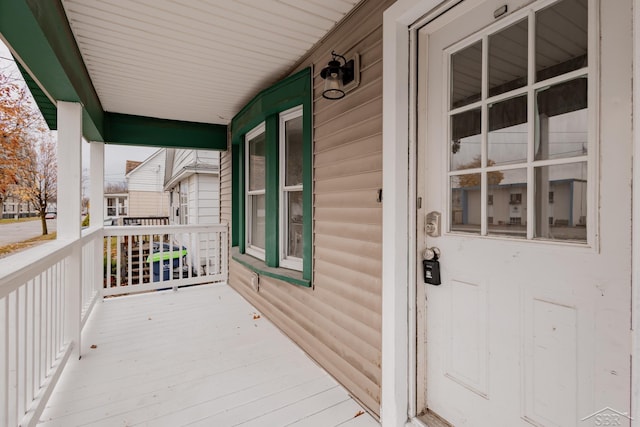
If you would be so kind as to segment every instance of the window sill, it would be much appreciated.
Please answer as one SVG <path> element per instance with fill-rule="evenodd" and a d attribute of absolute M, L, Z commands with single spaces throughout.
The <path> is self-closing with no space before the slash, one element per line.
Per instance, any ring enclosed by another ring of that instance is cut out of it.
<path fill-rule="evenodd" d="M 311 281 L 307 280 L 302 277 L 302 272 L 282 268 L 270 267 L 266 266 L 264 262 L 248 254 L 241 254 L 238 247 L 232 247 L 231 253 L 232 259 L 247 268 L 261 275 L 289 283 L 300 286 L 310 288 L 311 286 Z"/>

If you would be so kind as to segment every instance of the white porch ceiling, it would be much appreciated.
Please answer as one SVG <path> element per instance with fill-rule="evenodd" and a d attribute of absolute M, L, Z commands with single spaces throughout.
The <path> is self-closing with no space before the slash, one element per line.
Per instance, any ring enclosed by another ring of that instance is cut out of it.
<path fill-rule="evenodd" d="M 104 110 L 110 112 L 206 123 L 225 124 L 258 92 L 283 76 L 301 57 L 348 13 L 353 9 L 360 0 L 61 0 L 80 51 Z"/>

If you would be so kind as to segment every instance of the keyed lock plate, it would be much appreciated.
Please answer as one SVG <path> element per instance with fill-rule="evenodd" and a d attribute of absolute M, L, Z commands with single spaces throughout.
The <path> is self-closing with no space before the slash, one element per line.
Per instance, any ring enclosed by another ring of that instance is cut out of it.
<path fill-rule="evenodd" d="M 425 231 L 428 236 L 433 237 L 439 237 L 441 234 L 441 214 L 436 211 L 432 211 L 427 214 L 425 218 Z"/>

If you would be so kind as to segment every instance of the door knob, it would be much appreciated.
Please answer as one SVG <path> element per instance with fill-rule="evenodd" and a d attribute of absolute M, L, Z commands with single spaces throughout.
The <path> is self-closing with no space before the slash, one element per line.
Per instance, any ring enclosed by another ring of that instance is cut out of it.
<path fill-rule="evenodd" d="M 423 259 L 426 260 L 436 260 L 440 258 L 441 252 L 439 248 L 435 247 L 430 247 L 432 248 L 426 248 L 423 253 Z"/>

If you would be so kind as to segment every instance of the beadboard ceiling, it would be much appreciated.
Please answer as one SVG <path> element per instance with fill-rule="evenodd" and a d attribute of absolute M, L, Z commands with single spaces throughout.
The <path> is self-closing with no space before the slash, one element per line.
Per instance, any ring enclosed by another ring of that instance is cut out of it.
<path fill-rule="evenodd" d="M 104 110 L 110 112 L 204 123 L 225 124 L 258 92 L 279 79 L 317 42 L 361 0 L 61 0 L 83 59 Z"/>

